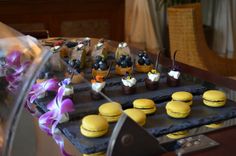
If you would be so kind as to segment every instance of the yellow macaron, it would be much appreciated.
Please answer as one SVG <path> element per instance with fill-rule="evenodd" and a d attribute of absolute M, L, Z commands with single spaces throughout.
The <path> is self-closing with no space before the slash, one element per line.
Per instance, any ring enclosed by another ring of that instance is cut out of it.
<path fill-rule="evenodd" d="M 205 126 L 209 128 L 215 129 L 219 128 L 223 126 L 223 122 L 217 122 L 219 123 L 214 123 L 206 125 Z"/>
<path fill-rule="evenodd" d="M 146 114 L 142 111 L 138 109 L 130 108 L 131 109 L 127 109 L 123 112 L 125 113 L 132 119 L 141 126 L 145 125 L 146 121 Z"/>
<path fill-rule="evenodd" d="M 203 103 L 208 106 L 213 107 L 221 107 L 225 105 L 226 101 L 226 96 L 224 92 L 216 90 L 211 90 L 204 92 L 203 97 Z"/>
<path fill-rule="evenodd" d="M 102 104 L 99 108 L 99 115 L 103 116 L 108 122 L 114 122 L 118 121 L 118 120 L 122 113 L 122 108 L 120 104 L 116 102 L 107 102 L 109 103 Z"/>
<path fill-rule="evenodd" d="M 105 156 L 107 154 L 104 152 L 99 152 L 97 153 L 87 154 L 83 154 L 83 156 Z"/>
<path fill-rule="evenodd" d="M 184 102 L 190 105 L 192 105 L 192 103 L 193 95 L 191 93 L 183 91 L 178 91 L 180 92 L 176 92 L 172 94 L 172 100 L 175 101 L 179 101 Z"/>
<path fill-rule="evenodd" d="M 107 120 L 101 116 L 99 115 L 87 115 L 89 116 L 85 116 L 82 120 L 82 125 L 80 127 L 81 132 L 84 136 L 93 138 L 98 137 L 105 135 L 108 131 L 109 126 Z"/>
<path fill-rule="evenodd" d="M 169 102 L 168 102 L 166 106 L 166 110 L 168 115 L 174 118 L 186 118 L 190 113 L 191 109 L 189 105 L 189 104 L 183 102 L 177 101 L 171 101 Z"/>
<path fill-rule="evenodd" d="M 186 130 L 182 131 L 180 131 L 173 133 L 171 133 L 167 135 L 166 136 L 171 139 L 179 139 L 185 137 L 189 136 L 188 135 L 188 131 Z"/>
<path fill-rule="evenodd" d="M 137 99 L 133 101 L 133 107 L 136 109 L 138 109 L 142 111 L 146 114 L 151 114 L 155 113 L 156 109 L 156 106 L 153 100 L 149 99 Z"/>

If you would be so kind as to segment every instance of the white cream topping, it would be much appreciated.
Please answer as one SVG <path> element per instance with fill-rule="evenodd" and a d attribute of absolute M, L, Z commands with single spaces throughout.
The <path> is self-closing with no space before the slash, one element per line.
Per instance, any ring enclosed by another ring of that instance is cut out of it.
<path fill-rule="evenodd" d="M 131 79 L 123 79 L 122 77 L 122 82 L 124 86 L 132 87 L 133 86 L 136 84 L 136 80 L 133 76 Z"/>
<path fill-rule="evenodd" d="M 176 79 L 178 79 L 180 75 L 180 72 L 179 71 L 175 71 L 171 70 L 168 74 L 170 76 Z"/>
<path fill-rule="evenodd" d="M 155 82 L 159 81 L 160 77 L 160 73 L 150 73 L 149 71 L 148 75 L 148 79 L 150 79 L 150 80 Z"/>
<path fill-rule="evenodd" d="M 65 90 L 63 95 L 66 96 L 72 95 L 74 92 L 74 90 L 72 86 L 65 86 Z"/>
<path fill-rule="evenodd" d="M 98 82 L 94 82 L 96 83 L 92 83 L 92 90 L 96 91 L 97 92 L 101 92 L 102 90 L 105 86 L 105 82 L 100 83 Z"/>
<path fill-rule="evenodd" d="M 63 123 L 69 121 L 69 117 L 68 113 L 64 113 L 63 115 L 62 113 L 61 121 L 60 119 L 59 123 Z"/>

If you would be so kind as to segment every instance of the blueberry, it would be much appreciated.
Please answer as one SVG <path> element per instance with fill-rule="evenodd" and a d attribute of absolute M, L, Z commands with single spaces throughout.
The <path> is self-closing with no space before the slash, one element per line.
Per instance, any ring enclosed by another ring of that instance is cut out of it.
<path fill-rule="evenodd" d="M 67 68 L 67 72 L 70 74 L 74 73 L 72 72 L 74 71 L 69 68 Z"/>
<path fill-rule="evenodd" d="M 103 58 L 101 57 L 103 56 L 97 55 L 95 59 L 96 62 L 98 62 L 102 61 Z"/>
<path fill-rule="evenodd" d="M 151 60 L 149 58 L 145 60 L 145 64 L 148 65 L 152 64 L 151 63 Z"/>
<path fill-rule="evenodd" d="M 74 67 L 75 68 L 80 69 L 80 60 L 79 62 L 77 61 L 76 60 Z"/>
<path fill-rule="evenodd" d="M 120 60 L 125 60 L 126 56 L 127 55 L 121 55 L 120 58 Z"/>
<path fill-rule="evenodd" d="M 76 69 L 77 73 L 80 73 L 80 68 L 78 68 Z"/>
<path fill-rule="evenodd" d="M 143 58 L 140 58 L 138 61 L 139 66 L 140 65 L 144 65 L 145 61 Z"/>
<path fill-rule="evenodd" d="M 76 65 L 80 65 L 81 63 L 79 59 L 78 58 L 75 62 Z"/>
<path fill-rule="evenodd" d="M 63 60 L 68 64 L 69 62 L 69 57 L 67 56 L 65 56 Z"/>
<path fill-rule="evenodd" d="M 148 54 L 145 52 L 141 53 L 143 54 L 143 57 L 148 57 Z"/>
<path fill-rule="evenodd" d="M 101 61 L 97 64 L 101 65 L 104 64 L 104 63 L 105 62 Z"/>
<path fill-rule="evenodd" d="M 128 67 L 131 67 L 133 65 L 132 61 L 128 61 L 127 64 Z"/>
<path fill-rule="evenodd" d="M 74 67 L 75 63 L 73 60 L 69 60 L 68 64 L 72 67 Z"/>
<path fill-rule="evenodd" d="M 65 44 L 68 48 L 72 48 L 78 45 L 78 42 L 74 42 L 70 41 Z"/>
<path fill-rule="evenodd" d="M 105 59 L 102 60 L 102 61 L 107 64 L 107 60 Z"/>
<path fill-rule="evenodd" d="M 99 68 L 99 64 L 98 63 L 94 63 L 96 64 L 93 64 L 93 68 L 96 70 Z"/>
<path fill-rule="evenodd" d="M 120 66 L 121 65 L 121 61 L 119 60 L 115 63 Z"/>
<path fill-rule="evenodd" d="M 107 65 L 105 63 L 100 65 L 99 64 L 99 68 L 102 70 L 106 70 L 107 69 Z"/>
<path fill-rule="evenodd" d="M 123 68 L 126 68 L 127 66 L 127 62 L 125 61 L 121 61 L 121 65 L 119 65 Z"/>
<path fill-rule="evenodd" d="M 131 57 L 128 56 L 127 55 L 125 60 L 128 62 L 129 60 L 131 63 Z"/>
<path fill-rule="evenodd" d="M 139 53 L 138 55 L 140 58 L 143 57 L 143 53 Z"/>

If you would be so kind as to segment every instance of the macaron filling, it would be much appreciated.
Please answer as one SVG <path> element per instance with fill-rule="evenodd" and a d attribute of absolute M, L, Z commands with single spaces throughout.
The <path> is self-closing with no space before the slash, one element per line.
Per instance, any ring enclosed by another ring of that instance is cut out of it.
<path fill-rule="evenodd" d="M 176 112 L 169 109 L 167 109 L 167 111 L 178 116 L 184 116 L 188 115 L 190 111 L 182 113 L 183 112 Z"/>
<path fill-rule="evenodd" d="M 205 98 L 203 98 L 204 101 L 213 102 L 225 102 L 227 100 L 209 100 Z"/>
<path fill-rule="evenodd" d="M 105 115 L 100 113 L 99 115 L 100 115 L 106 119 L 107 119 L 108 122 L 116 122 L 119 118 L 121 115 L 122 114 L 116 115 Z"/>
<path fill-rule="evenodd" d="M 81 127 L 82 129 L 89 132 L 106 132 L 107 130 L 108 129 L 100 130 L 91 130 L 87 129 L 82 126 Z"/>

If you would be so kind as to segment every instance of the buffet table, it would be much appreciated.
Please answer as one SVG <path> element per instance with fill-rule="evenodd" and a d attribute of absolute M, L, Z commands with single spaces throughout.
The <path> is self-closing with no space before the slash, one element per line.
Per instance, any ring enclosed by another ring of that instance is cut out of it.
<path fill-rule="evenodd" d="M 172 61 L 163 55 L 160 55 L 159 64 L 159 71 L 161 72 L 160 85 L 158 89 L 153 91 L 147 91 L 144 86 L 144 82 L 145 74 L 135 72 L 134 74 L 137 80 L 137 90 L 136 94 L 125 96 L 120 91 L 120 77 L 114 74 L 114 70 L 112 67 L 110 76 L 106 81 L 107 85 L 106 90 L 106 95 L 111 99 L 121 103 L 123 109 L 132 108 L 132 101 L 138 98 L 150 98 L 155 102 L 158 108 L 157 113 L 151 116 L 148 116 L 147 123 L 144 127 L 148 132 L 159 140 L 160 144 L 172 143 L 176 141 L 169 139 L 164 135 L 171 133 L 188 129 L 190 131 L 189 136 L 192 136 L 210 132 L 217 129 L 211 129 L 204 126 L 212 123 L 226 121 L 223 125 L 223 127 L 233 126 L 236 122 L 232 118 L 236 118 L 236 103 L 234 98 L 228 96 L 227 105 L 221 108 L 211 108 L 207 107 L 202 104 L 202 95 L 206 90 L 213 89 L 219 89 L 232 94 L 236 88 L 236 82 L 235 80 L 224 77 L 189 66 L 178 62 L 176 64 L 181 72 L 181 82 L 180 86 L 174 87 L 169 87 L 166 83 L 166 76 L 172 65 Z M 92 139 L 84 137 L 80 132 L 81 119 L 86 115 L 99 113 L 98 112 L 97 108 L 108 100 L 104 99 L 93 101 L 90 97 L 90 87 L 89 82 L 92 77 L 91 74 L 91 66 L 89 66 L 82 71 L 85 73 L 85 81 L 82 83 L 74 85 L 75 92 L 77 97 L 75 101 L 75 111 L 69 113 L 70 120 L 68 122 L 60 124 L 58 127 L 65 136 L 80 152 L 88 154 L 104 151 L 107 149 L 109 140 L 116 123 L 110 124 L 109 133 L 103 137 Z M 193 99 L 194 103 L 191 114 L 188 118 L 182 120 L 170 119 L 165 113 L 165 104 L 171 100 L 171 94 L 177 91 L 186 91 L 190 92 L 194 95 Z M 193 155 L 212 154 L 217 152 L 217 154 L 224 151 L 229 148 L 228 153 L 234 143 L 228 144 L 233 141 L 233 132 L 236 128 L 234 127 L 224 129 L 207 134 L 206 135 L 219 142 L 220 146 L 209 151 L 193 153 Z M 51 101 L 52 97 L 48 96 L 35 102 L 38 109 L 43 113 L 48 111 L 45 104 Z M 108 45 L 108 58 L 114 61 L 114 53 L 118 43 L 113 41 L 105 40 Z M 140 50 L 133 47 L 130 47 L 132 55 L 137 55 Z M 58 38 L 41 41 L 45 44 L 56 42 Z M 155 54 L 149 54 L 154 63 L 157 57 Z M 97 43 L 98 39 L 92 39 L 92 47 Z M 231 141 L 228 140 L 226 135 L 231 136 Z M 89 59 L 90 53 L 86 53 Z M 171 155 L 173 153 L 167 153 L 167 155 Z M 62 73 L 59 77 L 65 74 Z"/>

